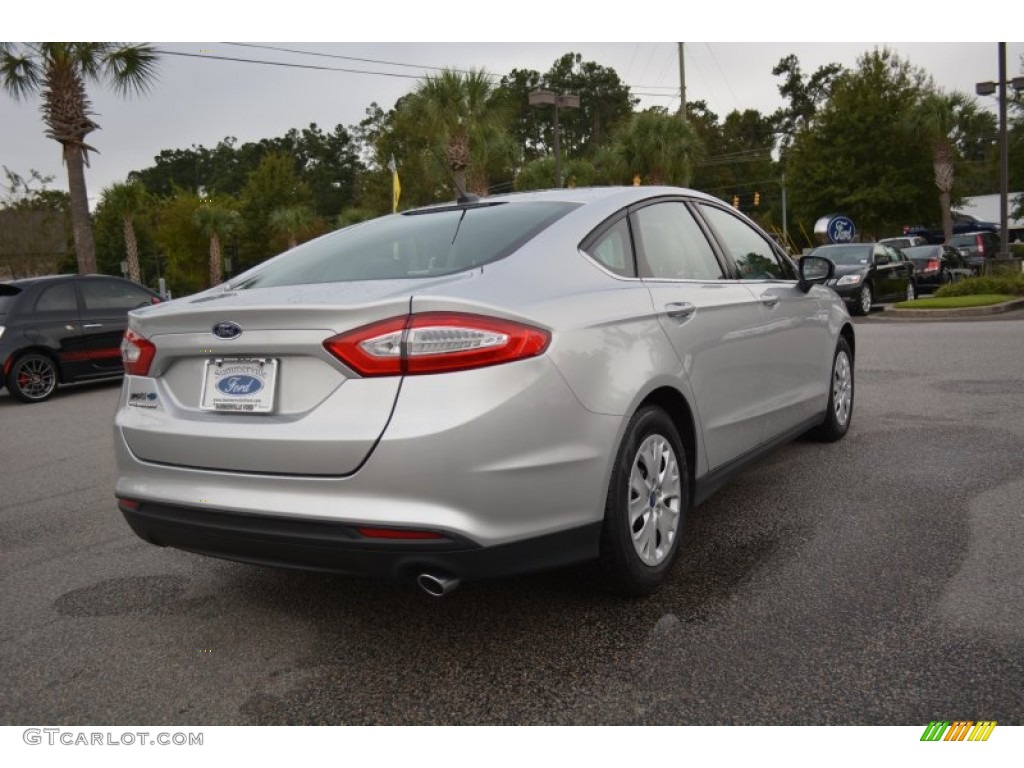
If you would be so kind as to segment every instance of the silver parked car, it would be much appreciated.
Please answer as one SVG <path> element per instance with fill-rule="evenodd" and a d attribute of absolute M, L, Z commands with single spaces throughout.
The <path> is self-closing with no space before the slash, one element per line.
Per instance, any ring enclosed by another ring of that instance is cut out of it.
<path fill-rule="evenodd" d="M 500 576 L 597 559 L 608 584 L 619 593 L 645 594 L 662 582 L 680 551 L 685 514 L 749 461 L 809 429 L 825 440 L 839 440 L 849 428 L 854 396 L 854 331 L 841 299 L 823 284 L 834 274 L 831 261 L 805 256 L 799 268 L 755 225 L 714 197 L 676 188 L 569 189 L 468 200 L 383 217 L 312 240 L 202 294 L 132 312 L 122 350 L 127 374 L 115 421 L 119 507 L 136 534 L 153 543 L 241 561 L 415 580 L 430 594 L 443 595 L 465 578 Z"/>

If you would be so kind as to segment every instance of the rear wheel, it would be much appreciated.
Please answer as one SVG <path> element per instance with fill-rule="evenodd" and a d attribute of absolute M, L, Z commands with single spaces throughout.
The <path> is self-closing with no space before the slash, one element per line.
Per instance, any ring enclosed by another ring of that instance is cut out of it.
<path fill-rule="evenodd" d="M 631 420 L 617 455 L 607 498 L 600 553 L 600 565 L 604 579 L 611 591 L 630 596 L 641 596 L 653 592 L 666 577 L 679 552 L 682 525 L 689 502 L 689 483 L 686 460 L 681 440 L 673 422 L 661 408 L 650 405 L 637 412 Z"/>
<path fill-rule="evenodd" d="M 52 359 L 42 354 L 31 353 L 19 357 L 11 367 L 5 382 L 13 398 L 25 402 L 40 402 L 49 398 L 56 389 L 58 381 L 58 371 L 56 365 Z"/>

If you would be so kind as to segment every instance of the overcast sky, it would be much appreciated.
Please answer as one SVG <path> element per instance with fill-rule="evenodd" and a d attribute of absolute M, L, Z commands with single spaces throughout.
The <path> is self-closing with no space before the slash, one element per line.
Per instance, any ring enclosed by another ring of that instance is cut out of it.
<path fill-rule="evenodd" d="M 394 32 L 397 43 L 261 43 L 354 59 L 300 55 L 212 42 L 152 43 L 164 51 L 194 54 L 200 59 L 166 54 L 159 63 L 159 80 L 148 95 L 125 101 L 98 87 L 89 90 L 100 129 L 87 139 L 98 151 L 86 176 L 93 201 L 105 185 L 124 180 L 129 171 L 147 167 L 160 150 L 201 145 L 211 147 L 228 135 L 242 142 L 274 136 L 315 123 L 326 129 L 359 123 L 372 101 L 387 109 L 433 67 L 483 68 L 499 76 L 519 67 L 545 72 L 559 56 L 571 50 L 612 69 L 642 98 L 642 106 L 659 105 L 678 109 L 679 68 L 676 42 L 415 43 L 415 39 L 448 36 L 436 18 L 420 27 L 413 16 L 394 27 L 382 16 L 357 27 L 371 38 Z M 687 100 L 704 99 L 720 117 L 735 109 L 753 108 L 769 113 L 782 104 L 772 67 L 789 52 L 797 55 L 805 74 L 832 60 L 851 67 L 862 52 L 886 45 L 931 74 L 940 87 L 974 92 L 974 83 L 998 78 L 996 43 L 860 42 L 827 43 L 755 41 L 789 32 L 794 37 L 843 35 L 872 30 L 872 3 L 859 4 L 858 22 L 827 23 L 820 31 L 798 26 L 761 26 L 762 17 L 750 12 L 734 37 L 754 42 L 686 42 L 685 53 Z M 320 30 L 307 12 L 299 24 L 239 29 L 214 17 L 207 26 L 202 6 L 195 5 L 182 19 L 141 29 L 121 29 L 91 21 L 92 29 L 52 26 L 47 19 L 30 19 L 8 31 L 26 39 L 86 37 L 92 39 L 174 36 L 181 40 L 205 29 L 219 36 L 254 40 L 278 34 L 291 40 L 331 36 L 360 37 L 341 11 Z M 67 187 L 58 144 L 44 136 L 38 100 L 20 102 L 0 93 L 0 163 L 25 176 L 31 168 L 55 177 L 52 187 Z M 449 35 L 465 39 L 548 37 L 577 29 L 579 20 L 564 14 L 541 31 L 525 2 L 514 5 L 524 12 L 511 19 L 511 7 L 489 3 L 475 6 L 505 15 L 480 28 Z M 658 23 L 628 24 L 618 31 L 580 28 L 578 37 L 632 37 L 706 31 L 709 38 L 727 39 L 734 26 L 719 20 L 705 28 L 662 19 Z M 366 72 L 322 71 L 219 60 L 211 56 L 268 60 Z M 1022 43 L 1009 43 L 1007 68 L 1011 77 L 1021 72 Z M 885 32 L 914 29 L 888 14 Z M 473 8 L 469 3 L 448 6 L 443 15 Z M 980 103 L 995 111 L 996 99 L 986 96 Z M 385 64 L 352 59 L 394 62 Z"/>

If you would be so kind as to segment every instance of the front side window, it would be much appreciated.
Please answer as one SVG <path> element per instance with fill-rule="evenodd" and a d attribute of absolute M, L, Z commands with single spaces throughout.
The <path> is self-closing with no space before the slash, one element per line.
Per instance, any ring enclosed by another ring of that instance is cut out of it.
<path fill-rule="evenodd" d="M 739 269 L 741 279 L 748 280 L 797 279 L 790 264 L 779 256 L 768 240 L 747 223 L 736 216 L 715 206 L 701 205 L 700 210 L 713 227 L 721 244 L 731 256 Z"/>
<path fill-rule="evenodd" d="M 723 277 L 723 272 L 711 246 L 700 227 L 684 203 L 680 202 L 664 202 L 643 207 L 632 214 L 638 241 L 638 247 L 644 266 L 643 275 L 659 279 L 717 280 Z"/>
<path fill-rule="evenodd" d="M 101 280 L 90 279 L 81 281 L 80 286 L 86 310 L 109 310 L 114 309 L 127 311 L 151 303 L 151 295 L 141 288 L 130 283 L 112 280 Z"/>
<path fill-rule="evenodd" d="M 473 269 L 506 257 L 577 206 L 573 203 L 555 202 L 525 202 L 521 203 L 496 203 L 418 211 L 380 218 L 347 228 L 306 243 L 271 261 L 236 285 L 240 289 L 302 284 L 434 277 Z"/>

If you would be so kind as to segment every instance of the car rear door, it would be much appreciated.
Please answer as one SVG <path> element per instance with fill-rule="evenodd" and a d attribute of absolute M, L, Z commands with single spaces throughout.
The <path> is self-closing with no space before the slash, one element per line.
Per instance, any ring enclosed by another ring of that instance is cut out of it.
<path fill-rule="evenodd" d="M 760 335 L 764 317 L 759 299 L 737 281 L 727 279 L 726 266 L 712 246 L 703 227 L 683 200 L 661 201 L 633 209 L 630 214 L 640 274 L 649 289 L 661 326 L 675 349 L 688 379 L 703 429 L 708 468 L 712 470 L 756 447 L 763 440 L 766 414 L 761 406 L 762 392 L 759 373 L 766 361 Z"/>

